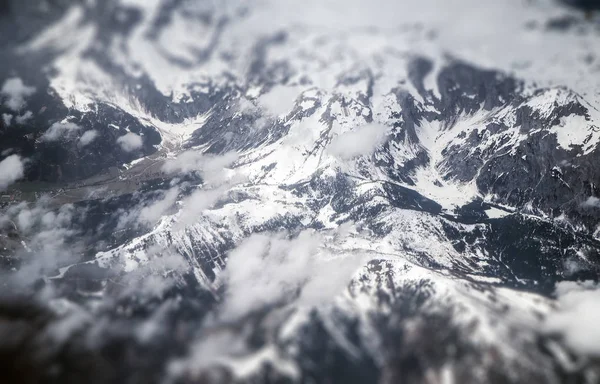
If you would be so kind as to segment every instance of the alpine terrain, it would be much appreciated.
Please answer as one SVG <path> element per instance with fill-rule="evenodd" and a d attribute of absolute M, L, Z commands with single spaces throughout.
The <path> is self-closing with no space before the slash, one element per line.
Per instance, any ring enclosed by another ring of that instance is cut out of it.
<path fill-rule="evenodd" d="M 374 1 L 347 0 L 17 0 L 0 2 L 0 383 L 599 383 L 600 375 L 600 15 L 594 12 L 595 2 L 546 0 Z"/>

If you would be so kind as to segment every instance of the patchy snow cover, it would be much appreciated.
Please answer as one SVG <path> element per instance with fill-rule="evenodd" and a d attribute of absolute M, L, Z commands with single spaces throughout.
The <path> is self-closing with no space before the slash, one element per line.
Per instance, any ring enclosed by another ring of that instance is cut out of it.
<path fill-rule="evenodd" d="M 562 148 L 570 150 L 577 146 L 582 148 L 583 154 L 587 154 L 596 148 L 600 139 L 600 127 L 593 124 L 598 124 L 600 120 L 596 119 L 591 121 L 582 116 L 570 116 L 561 118 L 559 125 L 552 127 L 550 132 L 556 134 L 558 143 Z"/>
<path fill-rule="evenodd" d="M 16 77 L 5 80 L 0 90 L 0 94 L 4 99 L 4 105 L 14 112 L 18 112 L 26 106 L 26 98 L 32 95 L 36 92 L 36 87 L 26 86 L 20 78 Z"/>
<path fill-rule="evenodd" d="M 66 51 L 53 62 L 58 72 L 50 82 L 67 107 L 85 111 L 98 100 L 118 107 L 159 131 L 163 139 L 157 158 L 166 159 L 163 171 L 170 174 L 202 173 L 203 184 L 193 186 L 190 196 L 179 197 L 177 188 L 169 189 L 158 201 L 133 208 L 120 223 L 124 228 L 147 224 L 148 232 L 118 247 L 96 254 L 98 265 L 133 272 L 152 262 L 152 246 L 184 255 L 199 282 L 213 292 L 225 281 L 231 285 L 223 316 L 244 316 L 256 307 L 288 298 L 282 293 L 308 287 L 294 304 L 298 312 L 295 326 L 289 325 L 287 336 L 292 337 L 303 321 L 302 307 L 348 311 L 369 328 L 368 313 L 390 310 L 376 300 L 379 289 L 394 297 L 391 285 L 399 289 L 424 282 L 431 286 L 432 301 L 424 310 L 432 313 L 453 309 L 455 326 L 472 326 L 472 339 L 510 359 L 519 360 L 519 343 L 535 344 L 541 316 L 551 313 L 551 301 L 538 295 L 495 286 L 502 280 L 482 275 L 482 270 L 498 261 L 481 248 L 459 250 L 447 229 L 466 234 L 485 231 L 485 224 L 460 224 L 438 215 L 393 206 L 383 192 L 389 177 L 366 158 L 383 144 L 403 118 L 390 116 L 401 111 L 392 90 L 397 87 L 410 93 L 421 106 L 427 103 L 405 70 L 412 54 L 423 52 L 434 59 L 433 70 L 425 77 L 423 88 L 441 97 L 437 76 L 443 64 L 439 45 L 463 57 L 476 57 L 478 64 L 492 63 L 512 70 L 514 61 L 531 59 L 531 44 L 537 44 L 537 31 L 529 31 L 523 40 L 519 23 L 545 14 L 544 9 L 527 8 L 498 20 L 506 34 L 502 39 L 479 22 L 478 12 L 494 12 L 506 16 L 506 7 L 490 0 L 489 10 L 472 0 L 459 9 L 448 2 L 429 0 L 395 12 L 397 5 L 351 1 L 343 7 L 353 11 L 345 18 L 335 17 L 340 9 L 325 2 L 309 1 L 309 5 L 266 1 L 260 10 L 232 23 L 230 30 L 188 21 L 179 11 L 153 42 L 147 37 L 151 21 L 158 10 L 154 3 L 127 0 L 142 9 L 143 19 L 126 42 L 116 40 L 109 49 L 116 63 L 132 77 L 147 75 L 162 94 L 176 104 L 190 97 L 190 83 L 207 78 L 231 86 L 253 101 L 242 99 L 227 104 L 228 110 L 262 107 L 282 125 L 276 128 L 288 132 L 281 138 L 224 157 L 205 154 L 202 146 L 183 152 L 195 131 L 203 129 L 213 110 L 176 124 L 159 120 L 120 88 L 118 81 L 82 54 L 93 43 L 94 27 L 80 22 L 84 11 L 76 6 L 62 20 L 26 45 L 24 51 L 56 46 Z M 444 151 L 467 147 L 468 156 L 477 156 L 478 151 L 516 155 L 516 148 L 530 136 L 516 125 L 515 105 L 458 116 L 451 126 L 436 120 L 415 126 L 416 140 L 408 137 L 391 143 L 388 154 L 397 166 L 404 166 L 423 153 L 429 160 L 412 171 L 404 186 L 440 204 L 446 213 L 481 197 L 474 180 L 462 183 L 450 177 Z M 227 336 L 214 342 L 200 343 L 188 359 L 170 367 L 175 371 L 193 370 L 207 355 L 214 354 L 216 362 L 231 367 L 236 377 L 244 378 L 266 361 L 274 364 L 294 378 L 298 370 L 271 345 L 247 354 L 205 348 L 235 343 Z M 277 26 L 287 27 L 286 44 L 275 44 L 266 50 L 263 67 L 289 59 L 285 81 L 270 88 L 248 82 L 251 53 L 265 33 Z M 565 150 L 581 145 L 584 155 L 593 151 L 600 138 L 594 124 L 599 121 L 595 110 L 589 105 L 591 119 L 567 115 L 556 127 L 545 127 Z M 547 118 L 556 106 L 580 99 L 569 93 L 551 89 L 526 99 L 523 104 Z M 596 354 L 562 318 L 549 316 L 549 329 L 566 333 L 569 346 Z M 398 28 L 398 24 L 432 16 L 428 7 L 435 5 L 449 13 L 432 21 L 437 29 Z M 320 195 L 319 183 L 339 175 L 357 182 Z M 346 230 L 338 225 L 360 210 L 376 212 L 356 229 Z M 474 13 L 472 21 L 481 33 L 458 40 L 468 28 L 453 20 L 467 10 Z M 130 132 L 117 140 L 126 152 L 142 147 L 142 137 Z M 311 226 L 320 230 L 317 240 L 303 232 L 296 240 L 286 239 L 287 230 Z M 508 130 L 494 134 L 486 132 L 482 123 L 492 118 L 507 124 Z M 333 324 L 325 325 L 351 357 L 357 354 Z M 377 27 L 350 33 L 359 24 L 376 14 Z M 333 197 L 347 193 L 348 212 L 339 212 Z M 493 220 L 510 214 L 501 208 L 490 208 L 484 211 Z M 46 132 L 57 139 L 67 131 L 64 123 Z M 564 82 L 584 90 L 594 86 L 561 76 Z M 481 136 L 480 145 L 468 147 L 465 138 L 474 133 Z M 81 146 L 91 143 L 95 137 L 89 130 L 80 137 Z M 312 19 L 312 5 L 331 17 Z M 200 54 L 217 35 L 214 52 Z M 550 45 L 543 55 L 565 54 Z M 337 266 L 340 280 L 326 278 Z M 63 35 L 65 30 L 78 30 L 77 38 Z M 508 42 L 516 47 L 511 55 L 504 55 Z M 372 261 L 381 261 L 381 270 L 369 269 Z M 315 299 L 327 291 L 327 306 Z M 544 71 L 534 76 L 542 79 L 555 76 Z M 148 159 L 139 159 L 125 166 L 129 169 Z M 531 74 L 539 63 L 518 72 Z M 570 62 L 560 62 L 557 68 L 570 69 Z M 441 41 L 432 44 L 430 34 L 437 34 Z M 518 340 L 513 344 L 503 342 L 508 335 Z M 579 315 L 581 307 L 563 308 Z M 263 129 L 264 118 L 251 128 Z M 572 41 L 567 37 L 558 37 L 562 45 Z M 268 233 L 247 238 L 254 231 Z M 225 56 L 239 57 L 226 63 Z M 216 276 L 207 276 L 209 267 Z M 432 104 L 422 107 L 432 112 Z"/>
<path fill-rule="evenodd" d="M 372 154 L 376 147 L 383 143 L 389 130 L 388 126 L 367 124 L 357 127 L 355 130 L 344 133 L 335 137 L 328 146 L 328 151 L 332 154 L 339 157 L 344 160 L 348 160 L 353 158 Z"/>
<path fill-rule="evenodd" d="M 489 218 L 493 219 L 502 218 L 512 213 L 493 207 L 492 207 L 484 211 Z"/>
<path fill-rule="evenodd" d="M 13 154 L 0 161 L 0 190 L 4 190 L 5 188 L 19 179 L 24 176 L 24 167 L 25 163 L 22 158 L 18 155 Z"/>
<path fill-rule="evenodd" d="M 480 195 L 474 182 L 462 183 L 445 178 L 443 151 L 453 145 L 460 145 L 459 135 L 464 134 L 478 127 L 477 123 L 483 119 L 484 115 L 476 115 L 471 117 L 463 118 L 459 117 L 458 122 L 449 129 L 444 130 L 442 122 L 436 121 L 424 124 L 416 129 L 420 144 L 428 153 L 430 160 L 426 166 L 418 168 L 414 177 L 415 187 L 417 191 L 442 205 L 445 209 L 450 210 L 468 203 Z"/>

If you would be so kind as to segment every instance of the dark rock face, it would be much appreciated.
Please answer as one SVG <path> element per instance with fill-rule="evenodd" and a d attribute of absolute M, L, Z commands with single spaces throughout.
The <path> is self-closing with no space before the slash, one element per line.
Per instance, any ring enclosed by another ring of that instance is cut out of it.
<path fill-rule="evenodd" d="M 36 88 L 36 92 L 28 99 L 25 109 L 16 113 L 0 105 L 0 116 L 5 113 L 17 116 L 27 110 L 33 112 L 33 117 L 20 125 L 14 118 L 9 126 L 0 120 L 1 151 L 9 149 L 31 159 L 27 169 L 27 179 L 60 182 L 86 179 L 107 169 L 154 153 L 161 140 L 156 128 L 133 117 L 116 105 L 101 103 L 90 105 L 85 111 L 69 110 L 51 87 L 48 80 L 56 68 L 49 68 L 48 76 L 39 70 L 49 66 L 53 59 L 63 53 L 58 49 L 53 49 L 24 54 L 17 52 L 16 47 L 43 31 L 45 27 L 63 17 L 75 5 L 83 7 L 84 14 L 82 24 L 93 23 L 97 26 L 93 47 L 83 52 L 83 56 L 114 76 L 121 87 L 118 91 L 137 101 L 144 110 L 151 111 L 151 115 L 167 123 L 180 123 L 185 119 L 207 112 L 217 102 L 226 103 L 236 91 L 211 89 L 208 94 L 192 92 L 190 97 L 177 102 L 159 92 L 153 82 L 145 76 L 134 78 L 129 77 L 120 66 L 109 58 L 108 47 L 115 39 L 127 39 L 132 30 L 140 21 L 140 11 L 136 8 L 127 8 L 113 0 L 94 4 L 68 0 L 39 3 L 27 1 L 23 2 L 7 1 L 0 26 L 0 33 L 4 38 L 0 38 L 0 54 L 3 58 L 0 68 L 0 78 L 4 80 L 13 77 L 21 78 L 25 84 Z M 54 123 L 66 120 L 80 126 L 80 133 L 93 129 L 98 131 L 98 139 L 85 148 L 80 148 L 76 139 L 66 140 L 50 144 L 40 143 L 40 137 Z M 131 152 L 125 151 L 119 146 L 116 139 L 129 131 L 143 136 L 143 146 Z M 168 15 L 180 6 L 175 3 L 158 14 L 155 22 L 157 34 L 161 25 L 169 22 Z M 223 25 L 225 20 L 213 18 L 208 10 L 203 19 L 205 23 Z M 198 53 L 200 57 L 210 55 L 210 43 L 206 52 Z M 196 84 L 189 84 L 190 89 Z"/>
<path fill-rule="evenodd" d="M 570 6 L 576 7 L 587 11 L 592 10 L 600 9 L 600 5 L 597 1 L 593 0 L 560 0 L 564 3 Z"/>
<path fill-rule="evenodd" d="M 4 106 L 0 106 L 0 114 L 7 114 L 16 116 L 8 126 L 2 121 L 0 152 L 12 154 L 16 153 L 29 159 L 26 172 L 26 179 L 30 181 L 66 182 L 85 179 L 116 166 L 153 153 L 161 140 L 155 128 L 146 126 L 129 114 L 113 106 L 102 104 L 94 106 L 93 110 L 81 112 L 67 109 L 59 98 L 49 87 L 47 80 L 41 82 L 27 81 L 31 78 L 24 76 L 24 83 L 36 87 L 36 92 L 27 101 L 25 109 L 34 113 L 32 118 L 22 123 L 15 121 L 18 114 Z M 75 124 L 79 127 L 77 135 L 65 137 L 52 141 L 45 140 L 43 135 L 53 124 L 67 122 Z M 143 146 L 130 152 L 122 149 L 116 140 L 128 132 L 132 132 L 143 136 Z M 78 139 L 85 131 L 96 130 L 97 137 L 88 145 L 82 146 Z M 5 73 L 4 78 L 8 78 L 14 74 Z"/>
<path fill-rule="evenodd" d="M 454 118 L 462 112 L 472 114 L 480 109 L 489 110 L 503 105 L 508 101 L 513 101 L 523 85 L 517 80 L 495 71 L 479 69 L 465 63 L 457 62 L 451 64 L 441 71 L 437 79 L 441 95 L 439 109 L 446 120 Z"/>
<path fill-rule="evenodd" d="M 4 336 L 0 352 L 0 359 L 8 364 L 1 377 L 4 382 L 38 383 L 42 382 L 53 383 L 63 381 L 74 383 L 85 381 L 93 383 L 104 383 L 117 380 L 126 383 L 146 382 L 150 383 L 159 382 L 166 369 L 165 364 L 170 356 L 174 358 L 185 354 L 185 338 L 192 334 L 198 321 L 202 320 L 214 302 L 211 296 L 194 284 L 194 278 L 189 276 L 184 278 L 159 297 L 119 297 L 119 286 L 111 287 L 113 304 L 102 309 L 102 315 L 95 319 L 85 319 L 74 328 L 68 329 L 66 334 L 57 334 L 54 327 L 66 319 L 57 318 L 55 313 L 31 296 L 3 297 L 0 301 L 0 323 Z M 152 335 L 152 339 L 141 339 L 131 331 L 140 327 L 154 315 L 162 307 L 161 333 Z M 95 328 L 99 321 L 112 325 L 108 328 Z M 90 347 L 90 337 L 94 339 L 95 347 Z M 121 310 L 115 311 L 118 306 Z"/>
<path fill-rule="evenodd" d="M 399 181 L 411 184 L 411 174 L 418 167 L 431 161 L 425 149 L 399 169 L 388 154 L 391 145 L 409 142 L 420 144 L 414 128 L 426 122 L 440 122 L 447 130 L 460 129 L 455 127 L 457 117 L 462 114 L 471 115 L 483 112 L 487 114 L 470 133 L 460 133 L 460 144 L 452 144 L 443 149 L 443 179 L 465 182 L 475 180 L 481 193 L 495 195 L 496 202 L 522 208 L 532 202 L 533 207 L 554 216 L 564 213 L 570 218 L 582 223 L 596 223 L 589 220 L 590 210 L 584 210 L 579 204 L 597 193 L 592 187 L 600 177 L 596 166 L 599 154 L 597 147 L 585 154 L 580 145 L 565 149 L 558 144 L 556 135 L 548 133 L 548 127 L 558 126 L 563 118 L 577 116 L 589 121 L 592 130 L 598 129 L 593 124 L 587 107 L 583 105 L 579 96 L 565 89 L 541 89 L 529 96 L 524 96 L 522 82 L 495 71 L 484 71 L 463 63 L 453 63 L 441 70 L 437 80 L 441 95 L 439 101 L 433 94 L 424 92 L 425 106 L 408 94 L 399 92 L 397 97 L 401 110 L 401 123 L 397 124 L 398 129 L 377 155 L 377 165 Z M 532 109 L 528 103 L 550 92 L 566 95 L 566 101 L 548 106 L 549 113 Z M 430 65 L 426 59 L 419 59 L 413 62 L 410 73 L 426 74 Z M 507 109 L 516 115 L 513 121 L 502 120 Z M 417 75 L 413 74 L 416 89 L 421 87 Z M 515 135 L 526 135 L 514 145 Z M 428 105 L 440 112 L 432 112 Z M 419 66 L 421 73 L 412 67 Z M 498 137 L 490 143 L 490 137 Z M 587 228 L 593 231 L 593 225 Z"/>

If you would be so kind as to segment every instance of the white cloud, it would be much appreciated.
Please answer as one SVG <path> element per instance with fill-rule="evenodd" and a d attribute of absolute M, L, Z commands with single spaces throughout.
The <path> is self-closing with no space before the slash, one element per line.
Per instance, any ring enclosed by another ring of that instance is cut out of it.
<path fill-rule="evenodd" d="M 45 141 L 56 141 L 62 138 L 68 138 L 74 135 L 80 128 L 77 124 L 70 122 L 56 122 L 42 135 L 41 139 Z"/>
<path fill-rule="evenodd" d="M 128 132 L 128 133 L 118 138 L 117 142 L 121 147 L 124 151 L 129 152 L 136 150 L 142 147 L 143 143 L 142 137 L 132 132 Z"/>
<path fill-rule="evenodd" d="M 564 272 L 565 276 L 572 276 L 577 273 L 586 269 L 586 265 L 580 261 L 582 260 L 580 259 L 585 259 L 585 255 L 581 257 L 574 257 L 566 259 L 563 262 Z"/>
<path fill-rule="evenodd" d="M 23 262 L 19 270 L 10 276 L 11 282 L 16 286 L 27 286 L 43 276 L 48 276 L 56 271 L 57 267 L 72 263 L 79 260 L 82 250 L 81 245 L 76 239 L 77 232 L 72 227 L 74 215 L 83 215 L 85 211 L 78 211 L 73 205 L 67 204 L 62 206 L 58 209 L 47 204 L 50 200 L 42 197 L 32 206 L 24 202 L 8 209 L 4 218 L 12 221 L 17 227 L 24 246 L 22 258 Z"/>
<path fill-rule="evenodd" d="M 233 170 L 226 168 L 233 164 L 238 158 L 237 153 L 231 152 L 221 155 L 206 155 L 200 152 L 192 151 L 187 151 L 182 153 L 175 159 L 170 160 L 163 165 L 163 170 L 168 173 L 181 173 L 198 172 L 201 176 L 203 180 L 202 188 L 195 191 L 189 196 L 182 201 L 183 208 L 179 214 L 177 224 L 175 230 L 179 230 L 197 221 L 203 211 L 212 207 L 222 196 L 228 189 L 246 180 Z"/>
<path fill-rule="evenodd" d="M 80 137 L 79 142 L 82 147 L 87 145 L 94 141 L 98 135 L 98 132 L 95 130 L 89 130 L 85 132 L 84 132 L 82 136 Z"/>
<path fill-rule="evenodd" d="M 229 254 L 224 274 L 218 277 L 226 286 L 219 310 L 205 322 L 205 332 L 193 342 L 189 355 L 172 361 L 167 368 L 170 377 L 197 377 L 205 371 L 217 366 L 236 367 L 233 372 L 236 377 L 242 377 L 253 370 L 247 365 L 260 365 L 267 362 L 293 377 L 297 374 L 297 367 L 291 362 L 270 346 L 256 351 L 247 350 L 245 334 L 234 333 L 222 324 L 239 324 L 238 320 L 253 312 L 272 305 L 283 306 L 283 313 L 290 313 L 289 309 L 295 308 L 297 313 L 309 313 L 312 309 L 329 303 L 346 289 L 355 272 L 359 270 L 366 260 L 360 253 L 347 252 L 340 256 L 328 248 L 331 238 L 308 229 L 292 239 L 288 233 L 270 234 L 254 234 L 243 241 Z M 346 237 L 350 232 L 349 225 L 334 234 L 333 238 Z"/>
<path fill-rule="evenodd" d="M 173 187 L 165 193 L 163 197 L 152 204 L 146 206 L 141 209 L 139 216 L 139 220 L 146 224 L 153 225 L 160 220 L 161 217 L 169 210 L 173 207 L 177 199 L 179 193 L 179 189 L 177 187 Z"/>
<path fill-rule="evenodd" d="M 168 367 L 168 372 L 170 377 L 179 377 L 183 376 L 190 377 L 197 377 L 203 370 L 215 365 L 226 364 L 234 356 L 238 356 L 248 352 L 243 338 L 226 329 L 217 329 L 207 334 L 201 339 L 194 343 L 188 356 L 172 361 Z"/>
<path fill-rule="evenodd" d="M 171 173 L 199 171 L 204 181 L 201 189 L 197 189 L 182 201 L 182 208 L 179 213 L 174 230 L 179 230 L 196 222 L 203 211 L 213 206 L 227 190 L 241 181 L 232 170 L 224 169 L 238 158 L 235 153 L 229 153 L 222 156 L 204 155 L 198 152 L 188 151 L 179 155 L 176 159 L 166 162 L 162 169 L 166 172 Z M 179 193 L 179 187 L 173 187 L 159 198 L 151 203 L 142 203 L 128 212 L 121 214 L 118 225 L 120 229 L 133 225 L 136 226 L 140 224 L 149 225 L 154 225 L 175 206 Z"/>
<path fill-rule="evenodd" d="M 286 234 L 269 235 L 261 234 L 253 234 L 229 254 L 225 273 L 226 295 L 223 304 L 223 317 L 238 317 L 269 304 L 296 299 L 298 305 L 311 306 L 323 304 L 342 292 L 363 262 L 363 258 L 358 255 L 349 253 L 337 259 L 326 247 L 326 239 L 314 231 L 306 230 L 294 238 L 288 239 Z"/>
<path fill-rule="evenodd" d="M 0 190 L 4 189 L 17 180 L 24 176 L 24 164 L 20 156 L 16 155 L 11 155 L 6 158 L 0 162 Z"/>
<path fill-rule="evenodd" d="M 367 124 L 356 129 L 334 137 L 328 147 L 328 151 L 335 156 L 345 160 L 373 153 L 377 146 L 384 142 L 388 131 L 388 127 L 378 124 Z"/>
<path fill-rule="evenodd" d="M 217 367 L 227 367 L 233 375 L 235 382 L 245 382 L 254 373 L 258 367 L 269 365 L 285 376 L 293 378 L 299 378 L 299 371 L 296 363 L 286 354 L 282 354 L 278 347 L 270 343 L 257 350 L 249 350 L 245 335 L 224 327 L 214 327 L 207 332 L 203 332 L 201 337 L 194 342 L 187 356 L 171 361 L 166 369 L 171 382 L 180 382 L 182 378 L 197 378 L 207 372 L 210 378 L 210 369 Z"/>
<path fill-rule="evenodd" d="M 47 207 L 47 199 L 42 198 L 31 208 L 24 202 L 13 208 L 9 214 L 13 215 L 16 223 L 20 231 L 26 235 L 34 235 L 41 230 L 43 230 L 69 226 L 72 218 L 74 207 L 68 204 L 64 205 L 55 213 Z"/>
<path fill-rule="evenodd" d="M 21 79 L 14 77 L 6 80 L 3 85 L 1 91 L 0 89 L 0 94 L 5 97 L 4 104 L 6 106 L 10 109 L 14 111 L 18 111 L 26 105 L 25 98 L 30 96 L 35 93 L 36 89 L 33 87 L 25 86 Z"/>
<path fill-rule="evenodd" d="M 270 114 L 276 116 L 283 116 L 290 112 L 294 106 L 295 101 L 302 92 L 303 88 L 302 87 L 280 86 L 276 86 L 267 93 L 259 97 L 260 105 Z"/>
<path fill-rule="evenodd" d="M 183 200 L 182 204 L 183 208 L 179 214 L 176 227 L 173 229 L 179 230 L 198 221 L 198 217 L 201 216 L 203 211 L 212 207 L 222 196 L 226 192 L 226 187 L 223 186 L 218 188 L 204 190 L 200 189 L 195 191 L 188 197 Z"/>
<path fill-rule="evenodd" d="M 600 329 L 597 324 L 600 324 L 600 289 L 596 283 L 589 281 L 584 283 L 566 282 L 562 282 L 557 285 L 556 292 L 558 296 L 558 310 L 548 315 L 544 325 L 545 331 L 551 333 L 557 333 L 563 336 L 566 345 L 576 352 L 596 356 L 600 356 Z"/>
<path fill-rule="evenodd" d="M 122 281 L 128 285 L 129 289 L 125 290 L 124 294 L 142 294 L 151 296 L 158 296 L 164 293 L 174 282 L 175 276 L 166 277 L 171 272 L 176 272 L 183 273 L 190 269 L 190 264 L 182 255 L 170 249 L 157 245 L 152 245 L 145 252 L 148 261 L 122 278 Z"/>
<path fill-rule="evenodd" d="M 220 184 L 227 179 L 227 173 L 223 170 L 231 165 L 239 158 L 236 152 L 229 152 L 222 155 L 208 155 L 195 151 L 186 151 L 177 156 L 177 158 L 168 161 L 163 165 L 163 170 L 168 173 L 181 173 L 200 172 L 205 184 L 215 186 Z"/>
<path fill-rule="evenodd" d="M 158 308 L 154 310 L 152 316 L 137 326 L 133 331 L 137 341 L 143 344 L 150 343 L 163 333 L 166 320 L 165 318 L 170 309 L 173 304 L 169 301 L 164 301 Z M 169 285 L 169 279 L 153 274 L 145 278 L 146 282 L 150 282 L 152 289 L 156 285 L 166 289 Z M 142 292 L 147 293 L 144 289 Z"/>
<path fill-rule="evenodd" d="M 170 189 L 157 199 L 150 202 L 145 202 L 140 204 L 128 212 L 120 215 L 117 227 L 119 230 L 130 226 L 139 227 L 140 225 L 151 226 L 155 225 L 169 210 L 173 208 L 177 200 L 179 193 L 179 187 L 174 187 Z"/>
<path fill-rule="evenodd" d="M 74 333 L 80 330 L 95 319 L 82 308 L 75 305 L 70 305 L 66 313 L 58 319 L 50 324 L 44 331 L 44 335 L 47 339 L 43 340 L 48 343 L 60 344 L 68 341 Z"/>
<path fill-rule="evenodd" d="M 2 114 L 3 121 L 5 126 L 7 127 L 11 125 L 11 123 L 13 116 L 10 114 Z"/>
<path fill-rule="evenodd" d="M 15 118 L 17 124 L 23 124 L 25 123 L 33 117 L 33 113 L 30 111 L 26 111 L 23 115 L 17 116 L 16 119 Z"/>
<path fill-rule="evenodd" d="M 596 197 L 592 196 L 591 196 L 581 204 L 582 207 L 587 208 L 591 208 L 600 207 L 600 199 Z"/>
<path fill-rule="evenodd" d="M 20 231 L 23 233 L 28 233 L 31 229 L 35 223 L 35 220 L 40 213 L 37 209 L 32 209 L 34 210 L 26 209 L 21 210 L 16 217 L 16 222 Z"/>

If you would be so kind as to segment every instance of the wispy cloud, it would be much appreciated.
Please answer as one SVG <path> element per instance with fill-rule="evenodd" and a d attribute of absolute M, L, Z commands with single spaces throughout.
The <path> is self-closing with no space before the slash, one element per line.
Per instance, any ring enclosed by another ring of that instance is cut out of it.
<path fill-rule="evenodd" d="M 377 147 L 384 142 L 388 131 L 388 127 L 378 124 L 369 124 L 358 127 L 352 131 L 346 132 L 333 138 L 328 147 L 328 151 L 335 156 L 345 160 L 351 159 L 357 157 L 371 154 Z"/>
<path fill-rule="evenodd" d="M 26 98 L 32 95 L 36 92 L 36 87 L 26 86 L 20 78 L 15 77 L 6 80 L 0 90 L 0 95 L 4 96 L 4 105 L 13 111 L 17 112 L 26 106 Z"/>
<path fill-rule="evenodd" d="M 573 282 L 562 282 L 558 284 L 556 291 L 558 298 L 557 302 L 558 306 L 558 310 L 548 315 L 544 326 L 545 332 L 557 333 L 563 336 L 566 344 L 575 352 L 596 356 L 600 356 L 600 330 L 597 325 L 600 324 L 600 288 L 597 283 L 590 281 L 581 283 Z"/>
<path fill-rule="evenodd" d="M 179 186 L 174 186 L 166 191 L 153 195 L 152 198 L 141 202 L 133 208 L 126 212 L 116 212 L 119 217 L 117 229 L 123 229 L 127 227 L 132 227 L 136 228 L 145 227 L 152 227 L 166 214 L 175 206 L 179 193 Z"/>
<path fill-rule="evenodd" d="M 285 115 L 291 111 L 294 105 L 295 100 L 298 98 L 302 91 L 302 87 L 284 86 L 277 86 L 259 98 L 260 104 L 267 113 L 277 117 Z"/>
<path fill-rule="evenodd" d="M 23 262 L 19 270 L 10 275 L 11 282 L 16 286 L 26 286 L 56 270 L 56 268 L 66 263 L 78 261 L 80 257 L 81 245 L 78 235 L 78 228 L 74 228 L 73 222 L 75 217 L 82 218 L 85 214 L 85 210 L 78 209 L 69 203 L 58 208 L 54 208 L 49 204 L 50 200 L 42 197 L 32 205 L 25 202 L 10 207 L 0 219 L 5 222 L 10 221 L 15 226 L 24 248 L 19 252 L 19 256 Z"/>
<path fill-rule="evenodd" d="M 205 154 L 197 151 L 186 151 L 177 156 L 177 157 L 166 162 L 163 167 L 164 171 L 171 174 L 178 173 L 183 173 L 198 172 L 202 176 L 204 184 L 214 186 L 222 184 L 227 177 L 223 170 L 229 167 L 238 160 L 238 155 L 234 152 L 230 152 L 220 155 Z"/>
<path fill-rule="evenodd" d="M 23 124 L 30 120 L 33 116 L 33 113 L 30 111 L 26 111 L 25 113 L 16 117 L 15 120 L 17 124 Z"/>
<path fill-rule="evenodd" d="M 237 153 L 231 152 L 221 155 L 209 155 L 194 151 L 187 151 L 182 153 L 174 159 L 170 160 L 164 164 L 163 170 L 170 174 L 185 174 L 194 172 L 200 175 L 203 181 L 202 186 L 197 189 L 189 196 L 182 201 L 182 209 L 179 214 L 176 229 L 181 229 L 197 221 L 198 217 L 205 210 L 216 204 L 225 192 L 234 186 L 244 181 L 242 177 L 233 170 L 228 168 L 234 164 L 238 159 Z"/>
<path fill-rule="evenodd" d="M 12 121 L 13 115 L 4 113 L 2 116 L 3 122 L 6 127 L 8 127 L 10 126 Z"/>
<path fill-rule="evenodd" d="M 305 313 L 314 309 L 319 310 L 328 305 L 345 290 L 354 275 L 369 258 L 360 252 L 336 252 L 333 243 L 346 240 L 353 232 L 351 226 L 345 226 L 338 231 L 324 235 L 308 229 L 294 236 L 288 232 L 255 234 L 241 242 L 228 256 L 226 271 L 220 277 L 224 286 L 224 293 L 214 316 L 208 317 L 203 325 L 204 333 L 193 343 L 189 354 L 170 363 L 168 373 L 170 377 L 200 377 L 214 366 L 235 366 L 241 356 L 247 356 L 250 352 L 257 363 L 268 362 L 294 378 L 297 373 L 297 366 L 280 354 L 271 346 L 257 352 L 247 346 L 244 335 L 226 325 L 237 324 L 247 316 L 259 311 L 280 309 L 285 313 Z M 234 369 L 234 374 L 243 376 L 243 372 Z"/>
<path fill-rule="evenodd" d="M 225 276 L 226 294 L 223 303 L 223 316 L 233 318 L 245 315 L 256 309 L 260 309 L 270 304 L 292 300 L 301 305 L 314 306 L 327 302 L 343 291 L 364 260 L 362 255 L 347 253 L 338 258 L 326 246 L 326 239 L 321 235 L 311 230 L 307 230 L 292 238 L 287 233 L 273 234 L 253 234 L 229 254 Z"/>
<path fill-rule="evenodd" d="M 19 155 L 11 155 L 6 158 L 0 162 L 0 190 L 6 189 L 6 187 L 23 177 L 24 173 L 24 162 Z"/>
<path fill-rule="evenodd" d="M 237 160 L 237 153 L 228 153 L 224 155 L 206 155 L 196 151 L 187 151 L 166 162 L 162 170 L 171 175 L 181 175 L 194 172 L 200 175 L 203 181 L 202 185 L 187 196 L 178 204 L 181 191 L 181 185 L 177 183 L 177 178 L 173 181 L 170 189 L 145 200 L 126 212 L 119 212 L 118 228 L 152 226 L 159 222 L 162 217 L 170 213 L 175 213 L 176 208 L 180 207 L 175 230 L 179 230 L 196 222 L 203 211 L 213 206 L 223 195 L 227 190 L 242 180 L 230 169 L 226 168 Z"/>
<path fill-rule="evenodd" d="M 592 196 L 591 196 L 581 203 L 581 207 L 589 209 L 590 208 L 599 208 L 600 206 L 600 199 L 596 197 Z"/>
<path fill-rule="evenodd" d="M 131 152 L 136 150 L 142 147 L 143 143 L 142 137 L 134 133 L 130 132 L 122 136 L 117 139 L 117 143 L 120 145 L 123 150 L 127 152 Z"/>
<path fill-rule="evenodd" d="M 95 140 L 98 136 L 98 132 L 95 130 L 89 130 L 85 132 L 84 132 L 81 137 L 80 136 L 79 142 L 82 147 L 86 146 Z"/>
<path fill-rule="evenodd" d="M 198 189 L 182 201 L 182 208 L 178 216 L 176 225 L 174 229 L 176 230 L 180 230 L 198 221 L 198 219 L 204 211 L 215 205 L 228 189 L 224 186 L 210 189 Z"/>
<path fill-rule="evenodd" d="M 70 122 L 58 122 L 53 124 L 42 136 L 41 139 L 48 142 L 57 141 L 63 138 L 70 138 L 74 136 L 78 132 L 80 128 L 77 124 Z"/>

